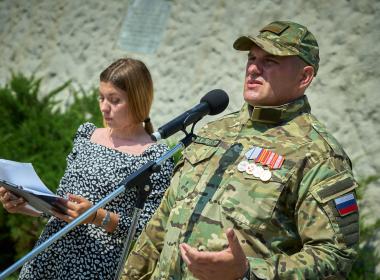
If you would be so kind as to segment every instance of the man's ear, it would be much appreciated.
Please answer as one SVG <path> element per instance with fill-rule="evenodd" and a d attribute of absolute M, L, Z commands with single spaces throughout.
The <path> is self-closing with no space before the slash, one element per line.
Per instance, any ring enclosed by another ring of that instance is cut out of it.
<path fill-rule="evenodd" d="M 312 81 L 314 77 L 314 69 L 312 66 L 308 65 L 307 65 L 302 68 L 300 78 L 300 82 L 299 86 L 301 90 L 306 90 L 306 89 L 310 84 Z"/>

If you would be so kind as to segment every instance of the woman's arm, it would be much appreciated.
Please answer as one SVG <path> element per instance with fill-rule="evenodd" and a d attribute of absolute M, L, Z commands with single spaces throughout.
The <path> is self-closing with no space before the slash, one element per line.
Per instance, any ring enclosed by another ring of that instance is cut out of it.
<path fill-rule="evenodd" d="M 68 201 L 64 203 L 67 209 L 66 215 L 57 212 L 53 212 L 56 217 L 69 223 L 70 222 L 81 215 L 86 211 L 94 205 L 84 197 L 72 194 L 68 194 Z M 93 224 L 97 226 L 101 226 L 103 228 L 108 232 L 113 232 L 117 226 L 119 221 L 119 215 L 115 213 L 106 210 L 102 208 L 100 208 L 92 215 L 82 222 L 82 224 Z"/>

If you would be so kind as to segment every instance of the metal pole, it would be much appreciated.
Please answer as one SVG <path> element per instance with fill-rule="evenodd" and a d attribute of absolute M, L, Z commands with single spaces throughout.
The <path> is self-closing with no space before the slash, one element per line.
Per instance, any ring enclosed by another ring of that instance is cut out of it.
<path fill-rule="evenodd" d="M 128 232 L 128 235 L 123 247 L 122 254 L 120 258 L 114 280 L 119 280 L 121 277 L 123 272 L 124 264 L 128 255 L 136 230 L 137 226 L 137 223 L 142 212 L 142 209 L 135 207 L 134 210 L 132 222 Z"/>

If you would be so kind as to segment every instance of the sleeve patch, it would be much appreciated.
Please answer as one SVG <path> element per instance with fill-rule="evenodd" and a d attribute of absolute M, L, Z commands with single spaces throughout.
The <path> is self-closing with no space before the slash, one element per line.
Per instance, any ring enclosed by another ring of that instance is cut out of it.
<path fill-rule="evenodd" d="M 215 147 L 217 147 L 221 141 L 221 140 L 217 139 L 219 140 L 207 138 L 205 137 L 197 136 L 194 141 L 194 143 L 202 144 L 205 145 Z"/>
<path fill-rule="evenodd" d="M 336 181 L 333 180 L 333 187 L 331 187 L 323 188 L 322 190 L 318 191 L 318 195 L 323 199 L 329 198 L 329 197 L 334 195 L 338 193 L 339 192 L 347 190 L 347 189 L 353 185 L 353 181 L 352 178 L 348 177 L 346 177 L 342 179 L 344 180 Z"/>
<path fill-rule="evenodd" d="M 349 193 L 349 194 L 344 195 L 335 199 L 334 200 L 335 207 L 336 207 L 340 216 L 345 216 L 358 211 L 358 207 L 357 202 L 353 193 Z"/>
<path fill-rule="evenodd" d="M 327 179 L 322 181 L 312 188 L 314 189 L 310 191 L 318 202 L 323 203 L 323 204 L 327 202 L 343 196 L 351 192 L 358 187 L 357 183 L 355 181 L 352 177 L 351 173 L 347 171 L 343 171 Z"/>
<path fill-rule="evenodd" d="M 340 216 L 339 212 L 335 206 L 335 204 L 334 200 L 333 200 L 329 202 L 329 208 L 332 209 L 335 220 L 338 224 L 344 239 L 344 242 L 350 247 L 356 245 L 359 241 L 359 213 L 357 210 L 356 212 L 351 214 L 351 215 Z"/>

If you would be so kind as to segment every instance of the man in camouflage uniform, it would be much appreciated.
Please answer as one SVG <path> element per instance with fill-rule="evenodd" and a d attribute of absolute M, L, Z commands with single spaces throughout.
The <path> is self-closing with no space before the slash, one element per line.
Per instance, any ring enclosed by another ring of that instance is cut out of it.
<path fill-rule="evenodd" d="M 316 74 L 319 62 L 319 49 L 315 38 L 304 26 L 291 22 L 277 22 L 265 26 L 257 36 L 242 36 L 233 43 L 235 49 L 249 52 L 245 78 L 244 93 L 245 104 L 239 112 L 228 115 L 207 125 L 199 132 L 197 140 L 185 150 L 169 188 L 159 208 L 138 240 L 125 265 L 123 279 L 341 279 L 347 277 L 356 255 L 355 247 L 358 242 L 358 212 L 355 193 L 356 183 L 353 177 L 349 158 L 337 142 L 310 112 L 310 106 L 304 93 Z"/>

